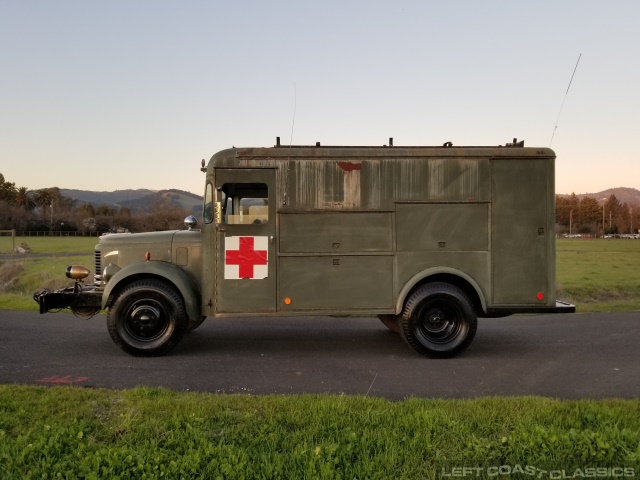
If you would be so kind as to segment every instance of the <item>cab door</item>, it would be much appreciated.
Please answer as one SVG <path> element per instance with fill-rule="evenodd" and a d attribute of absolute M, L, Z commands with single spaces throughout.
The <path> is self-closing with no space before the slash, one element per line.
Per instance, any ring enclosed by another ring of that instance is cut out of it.
<path fill-rule="evenodd" d="M 216 227 L 216 313 L 251 313 L 272 312 L 276 311 L 276 260 L 275 169 L 215 169 L 216 200 L 220 202 L 221 214 Z"/>

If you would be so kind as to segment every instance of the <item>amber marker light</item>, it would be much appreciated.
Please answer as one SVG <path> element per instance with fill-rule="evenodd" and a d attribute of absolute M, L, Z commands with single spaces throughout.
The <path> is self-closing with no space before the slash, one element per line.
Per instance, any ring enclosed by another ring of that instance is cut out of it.
<path fill-rule="evenodd" d="M 545 297 L 544 293 L 540 292 L 538 293 L 537 293 L 536 297 L 539 301 L 543 301 L 545 298 Z"/>
<path fill-rule="evenodd" d="M 90 272 L 87 268 L 80 266 L 72 265 L 74 266 L 68 266 L 66 270 L 66 274 L 67 278 L 76 280 L 80 280 L 85 278 L 89 276 Z"/>
<path fill-rule="evenodd" d="M 284 300 L 284 304 L 286 305 L 290 305 L 292 301 L 291 300 L 289 297 L 286 297 Z"/>
<path fill-rule="evenodd" d="M 151 257 L 151 256 L 150 252 L 146 252 L 145 255 L 145 259 L 146 261 L 150 261 Z"/>

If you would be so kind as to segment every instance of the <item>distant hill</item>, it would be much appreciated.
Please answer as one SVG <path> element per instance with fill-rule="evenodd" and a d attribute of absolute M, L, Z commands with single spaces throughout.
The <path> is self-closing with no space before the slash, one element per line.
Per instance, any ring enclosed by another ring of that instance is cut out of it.
<path fill-rule="evenodd" d="M 111 192 L 98 192 L 68 189 L 60 189 L 60 193 L 64 196 L 82 203 L 91 203 L 96 207 L 103 204 L 112 207 L 127 207 L 133 212 L 139 212 L 147 210 L 158 204 L 163 204 L 188 210 L 195 215 L 199 215 L 202 208 L 203 197 L 192 193 L 176 189 L 155 191 L 145 189 L 129 190 L 118 190 Z"/>
<path fill-rule="evenodd" d="M 120 202 L 119 206 L 126 207 L 133 211 L 149 210 L 155 205 L 162 204 L 180 208 L 187 210 L 196 215 L 201 214 L 203 197 L 189 192 L 173 189 L 154 192 L 139 198 Z"/>
<path fill-rule="evenodd" d="M 595 198 L 601 206 L 613 193 L 620 203 L 626 203 L 629 205 L 635 204 L 636 205 L 640 205 L 640 190 L 633 188 L 619 187 L 605 190 L 600 192 L 595 193 L 575 194 L 580 199 L 587 197 Z M 568 194 L 559 194 L 559 196 L 567 197 L 571 195 Z"/>
<path fill-rule="evenodd" d="M 134 200 L 156 193 L 157 192 L 148 189 L 124 190 L 118 190 L 110 192 L 104 191 L 90 191 L 70 189 L 60 189 L 61 195 L 78 201 L 81 203 L 90 203 L 96 206 L 103 204 L 111 206 L 119 206 L 122 202 Z"/>

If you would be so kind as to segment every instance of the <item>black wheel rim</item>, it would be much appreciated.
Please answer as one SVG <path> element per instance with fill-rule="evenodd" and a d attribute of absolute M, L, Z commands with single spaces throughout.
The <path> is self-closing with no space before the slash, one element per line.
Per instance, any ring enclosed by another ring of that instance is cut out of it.
<path fill-rule="evenodd" d="M 152 342 L 163 336 L 170 327 L 170 313 L 161 302 L 149 299 L 144 299 L 132 303 L 127 310 L 124 320 L 124 327 L 128 335 L 140 342 Z"/>
<path fill-rule="evenodd" d="M 456 344 L 456 340 L 461 341 L 464 337 L 464 333 L 468 327 L 464 316 L 464 312 L 461 306 L 452 299 L 445 298 L 435 298 L 426 300 L 419 308 L 415 316 L 415 321 L 413 330 L 416 337 L 423 345 L 439 347 L 445 346 L 449 348 Z"/>

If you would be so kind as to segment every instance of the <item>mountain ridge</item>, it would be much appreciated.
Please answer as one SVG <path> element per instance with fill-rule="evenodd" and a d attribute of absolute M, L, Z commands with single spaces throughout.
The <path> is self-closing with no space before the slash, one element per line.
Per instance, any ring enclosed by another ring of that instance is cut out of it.
<path fill-rule="evenodd" d="M 102 205 L 106 205 L 113 208 L 125 207 L 137 212 L 148 210 L 155 205 L 161 204 L 184 209 L 196 214 L 200 212 L 202 208 L 203 197 L 183 190 L 173 189 L 155 191 L 146 189 L 137 189 L 117 190 L 110 192 L 104 191 L 98 192 L 85 190 L 65 189 L 60 189 L 60 194 L 77 202 L 84 203 L 91 203 L 95 207 Z"/>
<path fill-rule="evenodd" d="M 617 187 L 615 188 L 611 188 L 598 192 L 594 193 L 574 194 L 580 199 L 586 197 L 590 197 L 596 199 L 599 205 L 603 205 L 611 195 L 614 195 L 620 203 L 626 203 L 629 205 L 640 205 L 640 190 L 628 187 Z M 571 196 L 571 194 L 558 194 L 558 196 L 565 197 Z"/>
<path fill-rule="evenodd" d="M 91 203 L 96 206 L 103 204 L 111 206 L 116 206 L 125 201 L 133 200 L 147 196 L 155 193 L 158 191 L 146 189 L 130 189 L 110 191 L 95 191 L 75 189 L 60 189 L 60 194 L 68 198 L 84 203 Z"/>

